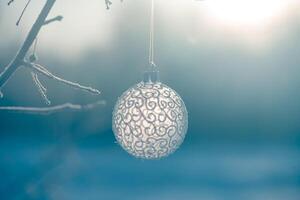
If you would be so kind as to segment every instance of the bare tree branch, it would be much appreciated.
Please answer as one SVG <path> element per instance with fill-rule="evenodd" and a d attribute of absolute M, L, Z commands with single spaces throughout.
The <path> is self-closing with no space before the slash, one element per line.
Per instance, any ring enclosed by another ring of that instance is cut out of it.
<path fill-rule="evenodd" d="M 106 8 L 109 9 L 110 9 L 110 7 L 112 4 L 113 3 L 109 0 L 105 0 Z M 122 2 L 123 2 L 123 0 L 119 0 Z"/>
<path fill-rule="evenodd" d="M 106 8 L 109 9 L 112 4 L 113 3 L 109 0 L 105 0 Z"/>
<path fill-rule="evenodd" d="M 0 75 L 0 99 L 4 96 L 1 92 L 1 89 L 13 75 L 19 67 L 24 66 L 30 67 L 32 78 L 40 94 L 48 106 L 51 103 L 46 94 L 47 90 L 40 81 L 38 77 L 38 73 L 45 76 L 50 79 L 52 79 L 76 89 L 82 90 L 90 93 L 95 95 L 99 95 L 100 91 L 91 87 L 83 86 L 78 83 L 69 81 L 54 75 L 50 72 L 44 67 L 40 65 L 32 62 L 36 61 L 36 55 L 34 54 L 30 56 L 30 63 L 25 62 L 25 58 L 29 50 L 33 44 L 37 37 L 42 27 L 56 21 L 60 21 L 64 18 L 60 15 L 48 20 L 47 19 L 48 16 L 56 1 L 57 0 L 47 0 L 37 19 L 33 25 L 23 44 L 15 57 L 8 66 L 6 66 L 4 70 Z M 41 108 L 31 107 L 15 107 L 11 106 L 7 107 L 0 107 L 0 111 L 9 111 L 26 113 L 37 114 L 49 114 L 61 111 L 68 110 L 83 110 L 95 108 L 97 106 L 106 104 L 102 101 L 91 104 L 83 105 L 79 105 L 68 103 L 56 106 L 50 107 Z M 18 25 L 23 15 L 31 0 L 28 1 L 16 25 Z M 8 5 L 12 4 L 15 0 L 9 0 Z"/>
<path fill-rule="evenodd" d="M 0 107 L 0 112 L 5 112 L 3 111 L 9 112 L 13 112 L 27 114 L 47 115 L 48 115 L 63 111 L 80 111 L 89 110 L 102 106 L 106 105 L 106 102 L 104 101 L 97 101 L 97 102 L 89 104 L 84 105 L 67 103 L 60 105 L 48 107 L 18 107 L 14 106 Z"/>
<path fill-rule="evenodd" d="M 53 22 L 58 21 L 62 21 L 63 20 L 63 16 L 59 15 L 60 16 L 57 16 L 51 19 L 45 21 L 44 24 L 45 25 L 47 25 Z"/>
<path fill-rule="evenodd" d="M 48 98 L 46 92 L 47 90 L 46 89 L 39 80 L 38 77 L 38 76 L 36 73 L 32 72 L 31 72 L 32 78 L 34 82 L 37 87 L 40 94 L 42 98 L 47 105 L 51 105 L 51 101 Z"/>
<path fill-rule="evenodd" d="M 84 86 L 78 83 L 72 82 L 61 78 L 55 75 L 54 75 L 44 67 L 41 65 L 34 63 L 30 63 L 24 62 L 24 66 L 31 68 L 33 70 L 34 70 L 42 75 L 46 76 L 47 78 L 52 79 L 69 86 L 75 89 L 82 90 L 90 93 L 94 95 L 99 95 L 102 93 L 98 90 L 88 86 Z"/>
<path fill-rule="evenodd" d="M 31 1 L 32 0 L 28 0 L 28 1 L 25 6 L 24 9 L 23 9 L 21 14 L 17 22 L 16 23 L 17 27 L 19 25 L 22 18 L 25 12 Z"/>
<path fill-rule="evenodd" d="M 12 4 L 14 1 L 15 0 L 9 0 L 7 4 L 8 6 Z"/>
<path fill-rule="evenodd" d="M 46 2 L 42 10 L 34 24 L 31 29 L 28 35 L 20 49 L 15 57 L 11 62 L 4 70 L 0 75 L 0 89 L 3 87 L 10 78 L 22 64 L 28 51 L 32 45 L 35 39 L 40 31 L 42 26 L 43 26 L 48 15 L 54 5 L 56 0 L 46 0 Z"/>

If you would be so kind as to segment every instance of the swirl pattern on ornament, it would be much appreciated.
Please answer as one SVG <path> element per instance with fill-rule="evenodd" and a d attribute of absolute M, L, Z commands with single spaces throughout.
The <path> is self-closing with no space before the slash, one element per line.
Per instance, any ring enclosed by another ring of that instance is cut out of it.
<path fill-rule="evenodd" d="M 184 139 L 188 126 L 188 114 L 184 103 L 180 96 L 173 90 L 167 86 L 159 82 L 155 83 L 146 83 L 142 82 L 129 89 L 119 98 L 114 110 L 113 117 L 113 130 L 116 138 L 120 145 L 129 153 L 139 158 L 152 159 L 156 159 L 167 156 L 175 151 L 180 146 Z"/>

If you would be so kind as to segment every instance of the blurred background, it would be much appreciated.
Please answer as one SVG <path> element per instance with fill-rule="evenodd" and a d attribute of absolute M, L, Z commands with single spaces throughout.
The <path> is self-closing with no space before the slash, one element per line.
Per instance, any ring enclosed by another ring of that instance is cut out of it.
<path fill-rule="evenodd" d="M 209 0 L 205 1 L 183 0 L 172 0 L 156 1 L 155 32 L 155 59 L 160 68 L 161 80 L 177 91 L 183 97 L 189 112 L 189 128 L 185 142 L 176 153 L 165 159 L 153 161 L 140 160 L 130 156 L 116 143 L 111 126 L 112 108 L 122 92 L 141 80 L 142 74 L 147 64 L 149 33 L 150 0 L 141 0 L 114 1 L 111 10 L 106 10 L 104 0 L 58 0 L 49 17 L 63 14 L 64 20 L 45 27 L 39 34 L 37 50 L 40 64 L 47 66 L 50 71 L 69 80 L 92 86 L 102 91 L 102 96 L 94 96 L 71 89 L 54 81 L 41 78 L 48 89 L 49 97 L 54 105 L 67 102 L 83 104 L 105 99 L 106 106 L 83 112 L 65 112 L 45 116 L 0 112 L 0 199 L 94 200 L 103 199 L 189 199 L 222 200 L 226 199 L 261 200 L 300 200 L 300 11 L 300 2 L 296 0 Z M 18 27 L 14 25 L 27 1 L 19 0 L 8 7 L 5 0 L 0 2 L 0 70 L 2 71 L 15 55 L 43 6 L 44 1 L 32 1 Z M 32 80 L 28 70 L 20 69 L 2 90 L 5 96 L 0 101 L 0 106 L 45 106 Z"/>

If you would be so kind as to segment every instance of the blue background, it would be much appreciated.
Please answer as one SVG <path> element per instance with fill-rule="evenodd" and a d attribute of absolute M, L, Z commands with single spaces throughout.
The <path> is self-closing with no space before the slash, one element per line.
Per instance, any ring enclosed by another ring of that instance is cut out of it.
<path fill-rule="evenodd" d="M 268 28 L 264 27 L 260 33 L 253 31 L 251 27 L 241 27 L 242 32 L 230 32 L 226 26 L 211 26 L 207 18 L 195 18 L 193 13 L 187 12 L 194 7 L 195 2 L 187 3 L 186 13 L 179 13 L 176 17 L 166 14 L 167 9 L 163 7 L 158 8 L 156 27 L 156 61 L 160 68 L 161 80 L 177 91 L 185 101 L 189 114 L 189 129 L 185 142 L 176 153 L 165 159 L 153 161 L 142 160 L 129 156 L 116 142 L 111 127 L 112 110 L 118 96 L 132 85 L 140 81 L 147 62 L 148 20 L 149 2 L 126 1 L 122 4 L 115 2 L 111 11 L 106 11 L 103 2 L 99 2 L 97 9 L 109 19 L 113 18 L 112 26 L 114 33 L 108 45 L 87 45 L 87 40 L 75 36 L 89 30 L 80 28 L 85 25 L 78 22 L 76 31 L 62 28 L 70 22 L 70 18 L 59 10 L 71 6 L 60 2 L 52 14 L 64 14 L 66 21 L 46 27 L 39 39 L 39 62 L 48 67 L 50 71 L 65 78 L 96 87 L 102 91 L 101 96 L 94 96 L 74 90 L 53 81 L 41 78 L 49 90 L 49 97 L 54 105 L 68 102 L 84 104 L 99 100 L 106 100 L 106 106 L 83 112 L 64 112 L 46 116 L 21 114 L 0 111 L 0 199 L 47 199 L 51 200 L 102 199 L 200 199 L 287 200 L 300 200 L 300 56 L 300 43 L 299 4 L 291 7 L 279 18 L 274 19 Z M 27 12 L 20 27 L 15 27 L 14 23 L 23 5 L 19 2 L 9 8 L 1 1 L 0 6 L 0 70 L 9 63 L 17 51 L 42 4 L 37 2 L 33 3 Z M 32 82 L 28 69 L 20 69 L 2 90 L 5 96 L 0 101 L 0 106 L 45 106 Z M 100 26 L 92 23 L 102 19 L 95 18 L 89 19 L 88 12 L 83 10 L 79 15 L 105 34 L 106 25 Z M 245 35 L 256 36 L 262 40 L 249 40 L 242 37 Z M 63 32 L 67 36 L 61 37 L 51 36 L 51 30 L 54 35 Z M 55 48 L 50 44 L 54 42 L 62 43 Z M 194 29 L 199 23 L 199 32 Z M 63 43 L 69 39 L 71 43 Z"/>

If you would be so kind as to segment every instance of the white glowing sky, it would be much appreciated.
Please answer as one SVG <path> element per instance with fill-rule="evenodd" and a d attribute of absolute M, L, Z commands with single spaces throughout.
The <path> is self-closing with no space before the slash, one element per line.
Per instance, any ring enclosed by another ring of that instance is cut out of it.
<path fill-rule="evenodd" d="M 294 2 L 289 0 L 206 0 L 208 1 L 202 4 L 205 8 L 206 12 L 212 19 L 224 24 L 237 25 L 250 25 L 255 26 L 264 25 L 272 21 L 274 17 L 278 17 Z"/>
<path fill-rule="evenodd" d="M 53 23 L 43 28 L 40 33 L 38 38 L 39 40 L 38 50 L 42 52 L 46 51 L 66 58 L 70 57 L 74 60 L 87 50 L 91 48 L 108 48 L 114 36 L 114 30 L 115 20 L 118 15 L 118 8 L 116 5 L 114 11 L 110 12 L 106 11 L 103 1 L 95 0 L 84 1 L 82 0 L 77 1 L 69 0 L 58 0 L 50 13 L 49 18 L 59 15 L 63 15 L 64 18 L 62 22 Z M 40 12 L 44 4 L 44 1 L 32 1 L 27 10 L 23 18 L 19 27 L 15 27 L 15 23 L 19 16 L 24 5 L 24 2 L 16 2 L 10 7 L 5 6 L 1 8 L 2 22 L 0 19 L 0 33 L 4 41 L 0 41 L 9 45 L 13 40 L 21 42 L 26 36 L 34 21 Z"/>
<path fill-rule="evenodd" d="M 156 9 L 157 13 L 156 18 L 160 26 L 168 26 L 174 31 L 184 32 L 186 38 L 192 42 L 201 39 L 206 40 L 211 37 L 211 32 L 216 32 L 216 34 L 224 34 L 229 31 L 239 32 L 246 37 L 241 38 L 246 42 L 260 41 L 259 44 L 268 37 L 265 30 L 274 24 L 280 17 L 284 16 L 292 6 L 298 3 L 297 0 L 207 0 L 203 1 L 187 0 L 156 0 Z M 149 23 L 150 1 L 136 1 L 132 0 L 124 1 L 122 4 L 118 1 L 114 1 L 113 8 L 109 11 L 105 10 L 104 0 L 95 0 L 83 1 L 65 0 L 63 1 L 58 1 L 51 13 L 51 16 L 62 14 L 64 18 L 63 22 L 54 24 L 44 28 L 39 37 L 41 51 L 45 50 L 54 52 L 65 57 L 74 57 L 82 55 L 82 53 L 91 48 L 109 48 L 120 30 L 119 23 L 136 24 L 135 20 L 145 19 L 145 23 Z M 44 3 L 44 1 L 33 1 L 29 7 L 19 28 L 15 27 L 14 24 L 24 5 L 22 2 L 17 2 L 11 7 L 5 7 L 1 8 L 0 33 L 6 40 L 0 42 L 9 44 L 13 40 L 21 41 L 23 40 Z M 211 30 L 206 36 L 204 32 L 213 26 L 215 28 L 227 26 L 230 28 Z M 261 35 L 252 33 L 258 30 L 262 31 Z M 156 34 L 159 35 L 161 29 L 156 29 Z"/>
<path fill-rule="evenodd" d="M 286 27 L 287 20 L 292 20 L 295 15 L 290 15 L 295 12 L 295 8 L 299 8 L 300 1 L 296 0 L 217 0 L 189 1 L 175 0 L 167 1 L 159 1 L 157 6 L 160 11 L 161 20 L 164 21 L 164 26 L 167 26 L 173 33 L 182 32 L 185 36 L 188 43 L 195 45 L 217 48 L 221 43 L 234 43 L 242 46 L 247 50 L 258 53 L 266 50 L 270 50 L 272 44 L 280 39 L 280 31 L 279 27 Z"/>

